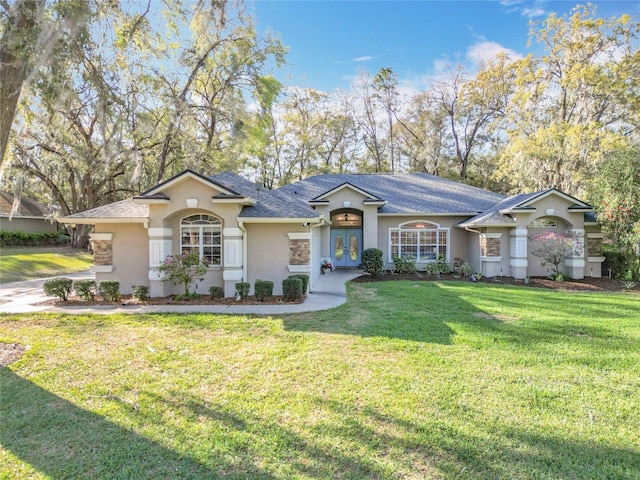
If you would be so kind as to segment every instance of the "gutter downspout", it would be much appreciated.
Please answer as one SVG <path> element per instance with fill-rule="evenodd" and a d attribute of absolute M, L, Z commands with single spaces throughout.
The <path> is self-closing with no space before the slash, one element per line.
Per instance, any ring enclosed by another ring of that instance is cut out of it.
<path fill-rule="evenodd" d="M 307 227 L 308 231 L 311 232 L 311 229 L 315 228 L 322 227 L 328 224 L 323 214 L 320 216 L 320 220 L 318 223 L 311 225 Z M 309 288 L 309 293 L 313 293 L 314 292 L 313 288 L 313 284 L 311 282 L 314 278 L 311 274 L 311 271 L 309 277 L 310 283 Z"/>
<path fill-rule="evenodd" d="M 248 278 L 247 267 L 248 248 L 247 247 L 247 232 L 245 227 L 242 221 L 238 219 L 238 224 L 239 228 L 242 232 L 242 243 L 243 247 L 242 256 L 243 267 L 242 265 L 243 273 L 243 282 L 246 282 Z"/>

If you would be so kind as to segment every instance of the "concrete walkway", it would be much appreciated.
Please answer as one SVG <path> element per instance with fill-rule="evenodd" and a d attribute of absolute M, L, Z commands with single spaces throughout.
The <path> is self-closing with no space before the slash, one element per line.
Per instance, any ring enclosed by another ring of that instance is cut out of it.
<path fill-rule="evenodd" d="M 43 283 L 48 278 L 0 285 L 0 310 L 0 314 L 45 312 L 85 314 L 90 313 L 130 313 L 134 314 L 167 312 L 176 313 L 209 313 L 270 315 L 324 310 L 339 306 L 346 302 L 346 282 L 361 275 L 361 270 L 346 270 L 333 272 L 320 276 L 303 304 L 263 305 L 115 305 L 86 307 L 82 306 L 59 307 L 36 305 L 53 298 L 45 295 L 43 291 Z M 73 274 L 63 275 L 61 277 L 76 279 L 89 279 L 94 278 L 94 274 L 88 271 Z"/>

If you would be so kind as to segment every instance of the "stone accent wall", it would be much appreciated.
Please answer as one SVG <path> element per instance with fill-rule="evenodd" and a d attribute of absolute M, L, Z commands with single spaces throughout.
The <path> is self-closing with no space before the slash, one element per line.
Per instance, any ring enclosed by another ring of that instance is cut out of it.
<path fill-rule="evenodd" d="M 289 265 L 306 265 L 310 264 L 310 241 L 307 239 L 290 239 L 289 244 Z"/>
<path fill-rule="evenodd" d="M 94 265 L 99 266 L 109 266 L 113 265 L 112 240 L 92 240 L 91 242 L 93 250 Z"/>
<path fill-rule="evenodd" d="M 602 238 L 587 238 L 587 257 L 598 257 L 602 256 Z"/>
<path fill-rule="evenodd" d="M 496 257 L 500 256 L 500 238 L 487 238 L 483 236 L 480 240 L 481 244 L 481 256 L 486 257 Z"/>

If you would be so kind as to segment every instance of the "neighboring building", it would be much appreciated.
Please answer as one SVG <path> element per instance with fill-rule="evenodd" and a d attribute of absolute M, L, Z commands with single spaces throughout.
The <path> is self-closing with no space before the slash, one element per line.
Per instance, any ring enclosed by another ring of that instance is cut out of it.
<path fill-rule="evenodd" d="M 565 260 L 564 268 L 574 278 L 601 275 L 601 233 L 590 206 L 555 189 L 509 197 L 428 174 L 331 174 L 315 176 L 273 191 L 258 189 L 254 183 L 228 172 L 206 177 L 187 170 L 138 196 L 61 219 L 64 223 L 95 224 L 95 233 L 91 234 L 97 280 L 120 280 L 122 293 L 129 293 L 132 285 L 149 285 L 152 297 L 172 294 L 172 284 L 159 280 L 157 268 L 166 256 L 186 251 L 197 252 L 211 261 L 209 271 L 199 290 L 205 294 L 212 285 L 224 286 L 226 296 L 234 295 L 236 282 L 245 281 L 253 284 L 258 279 L 274 281 L 275 294 L 281 293 L 281 280 L 294 273 L 309 273 L 311 289 L 320 273 L 323 258 L 330 258 L 335 267 L 358 267 L 362 249 L 374 247 L 383 250 L 386 268 L 392 268 L 392 254 L 414 255 L 419 269 L 442 255 L 451 263 L 456 256 L 472 263 L 477 271 L 486 276 L 511 276 L 517 278 L 548 273 L 532 253 L 531 236 L 546 230 L 575 234 L 575 256 Z"/>
<path fill-rule="evenodd" d="M 19 231 L 31 233 L 53 233 L 57 232 L 57 222 L 53 221 L 51 209 L 40 203 L 24 197 L 20 199 L 20 203 L 16 212 L 11 215 L 15 199 L 14 194 L 2 191 L 0 194 L 0 230 L 7 231 Z"/>

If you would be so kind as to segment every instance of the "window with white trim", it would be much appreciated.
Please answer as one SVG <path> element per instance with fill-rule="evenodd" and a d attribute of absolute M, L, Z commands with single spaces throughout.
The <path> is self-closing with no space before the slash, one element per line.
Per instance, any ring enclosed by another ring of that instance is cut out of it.
<path fill-rule="evenodd" d="M 400 225 L 398 228 L 393 228 L 389 229 L 389 262 L 392 262 L 393 256 L 398 256 L 405 257 L 410 256 L 423 263 L 436 261 L 440 254 L 449 260 L 448 244 L 449 245 L 449 228 L 441 228 L 436 224 L 423 221 L 418 221 Z"/>
<path fill-rule="evenodd" d="M 202 258 L 206 258 L 211 265 L 221 265 L 221 220 L 215 216 L 203 214 L 197 214 L 186 217 L 181 220 L 180 231 L 180 243 L 181 253 L 196 253 Z"/>

